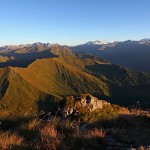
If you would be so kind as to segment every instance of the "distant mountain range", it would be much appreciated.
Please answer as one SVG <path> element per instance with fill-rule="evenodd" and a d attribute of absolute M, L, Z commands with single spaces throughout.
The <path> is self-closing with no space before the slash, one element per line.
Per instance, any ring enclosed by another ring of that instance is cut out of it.
<path fill-rule="evenodd" d="M 131 40 L 120 42 L 115 42 L 111 43 L 107 42 L 102 44 L 97 44 L 94 42 L 90 42 L 80 45 L 72 47 L 69 47 L 75 52 L 87 52 L 103 58 L 111 62 L 112 63 L 124 66 L 125 67 L 138 71 L 150 72 L 150 39 L 142 39 L 144 40 L 136 41 L 131 41 Z M 101 43 L 100 41 L 99 43 Z"/>
<path fill-rule="evenodd" d="M 95 41 L 90 41 L 84 44 L 87 45 L 103 45 L 111 43 L 110 42 L 97 40 Z"/>
<path fill-rule="evenodd" d="M 93 55 L 98 56 L 114 64 L 120 65 L 134 70 L 137 71 L 150 72 L 150 39 L 141 39 L 143 40 L 136 41 L 132 41 L 130 40 L 121 42 L 115 41 L 117 42 L 98 41 L 100 40 L 94 41 L 90 41 L 84 44 L 79 45 L 75 46 L 65 46 L 63 47 L 67 47 L 76 53 L 89 53 Z M 37 42 L 39 43 L 36 43 L 24 45 L 13 46 L 11 45 L 0 47 L 0 67 L 11 66 L 21 66 L 25 67 L 32 62 L 38 58 L 45 58 L 49 57 L 53 55 L 49 50 L 54 46 L 62 46 L 58 44 L 43 43 Z"/>
<path fill-rule="evenodd" d="M 64 96 L 71 95 L 79 95 L 84 93 L 88 93 L 103 99 L 107 100 L 116 104 L 127 106 L 136 104 L 137 101 L 140 101 L 142 107 L 150 107 L 150 96 L 149 92 L 150 86 L 150 74 L 148 73 L 133 71 L 129 69 L 111 63 L 98 56 L 99 52 L 106 50 L 96 49 L 98 50 L 90 49 L 77 49 L 83 46 L 72 47 L 72 51 L 66 46 L 55 45 L 36 43 L 31 45 L 9 46 L 1 47 L 0 56 L 1 54 L 0 85 L 0 112 L 1 116 L 20 115 L 29 112 L 33 114 L 41 110 L 50 111 L 56 108 L 58 104 L 62 100 Z M 126 42 L 119 42 L 115 43 L 105 44 L 106 47 L 113 48 L 111 45 L 117 46 L 118 44 L 129 45 L 136 45 L 137 47 L 137 42 L 128 41 Z M 100 46 L 99 44 L 95 44 L 96 47 L 102 48 L 105 45 Z M 91 54 L 86 52 L 91 52 L 91 51 L 95 52 Z M 142 44 L 138 44 L 139 45 L 144 45 Z"/>

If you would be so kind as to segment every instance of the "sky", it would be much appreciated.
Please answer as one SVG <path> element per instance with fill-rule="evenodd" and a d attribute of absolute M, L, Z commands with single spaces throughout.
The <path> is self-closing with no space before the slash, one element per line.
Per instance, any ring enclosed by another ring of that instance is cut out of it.
<path fill-rule="evenodd" d="M 38 42 L 49 43 L 57 43 L 65 45 L 75 45 L 83 43 L 90 41 L 101 40 L 112 41 L 135 40 L 146 38 L 150 38 L 150 0 L 0 0 L 0 46 L 6 45 L 10 45 L 27 44 Z"/>

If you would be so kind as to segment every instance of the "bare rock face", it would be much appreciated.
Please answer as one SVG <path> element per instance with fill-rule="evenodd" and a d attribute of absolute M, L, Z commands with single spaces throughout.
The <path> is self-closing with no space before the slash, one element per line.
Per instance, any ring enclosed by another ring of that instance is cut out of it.
<path fill-rule="evenodd" d="M 79 116 L 84 114 L 92 113 L 98 110 L 98 111 L 102 111 L 100 110 L 104 109 L 104 111 L 117 112 L 119 114 L 128 114 L 129 112 L 129 110 L 127 108 L 112 104 L 104 100 L 100 100 L 97 98 L 89 94 L 82 94 L 79 96 L 67 96 L 65 99 L 65 103 L 62 109 L 62 113 L 64 117 L 71 116 Z"/>
<path fill-rule="evenodd" d="M 89 107 L 90 112 L 91 111 L 93 111 L 97 109 L 102 109 L 104 106 L 109 105 L 111 104 L 103 100 L 100 100 L 95 97 L 91 95 L 81 95 L 81 106 L 84 107 L 86 106 Z"/>
<path fill-rule="evenodd" d="M 74 109 L 70 107 L 66 107 L 63 112 L 63 113 L 65 117 L 71 115 L 73 113 Z"/>
<path fill-rule="evenodd" d="M 68 116 L 73 115 L 77 115 L 79 111 L 87 110 L 87 111 L 91 112 L 97 109 L 101 109 L 106 106 L 111 104 L 103 100 L 100 100 L 93 96 L 89 94 L 83 94 L 81 95 L 76 97 L 72 96 L 68 96 L 66 99 L 66 104 L 63 110 L 63 114 L 65 117 Z"/>

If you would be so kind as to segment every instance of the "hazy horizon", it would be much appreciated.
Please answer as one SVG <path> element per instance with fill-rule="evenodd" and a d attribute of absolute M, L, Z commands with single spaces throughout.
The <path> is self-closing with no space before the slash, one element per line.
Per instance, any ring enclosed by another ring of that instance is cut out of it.
<path fill-rule="evenodd" d="M 46 43 L 58 43 L 62 45 L 77 45 L 91 41 L 99 40 L 114 41 L 139 40 L 145 38 L 149 38 L 150 32 L 149 28 L 150 24 L 150 10 L 149 8 L 150 4 L 150 0 L 139 1 L 141 0 L 131 0 L 121 1 L 117 0 L 113 1 L 109 0 L 103 1 L 105 0 L 87 0 L 89 1 L 81 0 L 74 1 L 64 0 L 65 1 L 57 0 L 45 0 L 44 2 L 40 0 L 12 0 L 0 0 L 1 4 L 0 15 L 1 20 L 0 37 L 0 46 L 9 45 L 14 45 L 27 44 L 39 42 Z"/>
<path fill-rule="evenodd" d="M 106 40 L 102 40 L 98 39 L 86 41 L 84 41 L 80 43 L 73 44 L 69 44 L 65 43 L 67 44 L 62 43 L 58 43 L 58 42 L 53 43 L 49 41 L 50 42 L 46 42 L 42 41 L 44 42 L 38 41 L 37 41 L 29 43 L 17 43 L 19 44 L 15 43 L 17 44 L 13 43 L 11 44 L 9 43 L 4 45 L 0 45 L 0 47 L 7 46 L 15 46 L 32 44 L 36 43 L 49 44 L 47 43 L 52 44 L 66 45 L 69 46 L 76 46 L 82 44 L 84 44 L 88 42 L 94 42 L 98 40 L 101 41 L 109 42 L 112 43 L 117 41 L 120 42 L 131 40 L 132 41 L 137 41 L 145 39 L 150 39 L 148 38 L 142 38 L 140 39 L 135 40 L 133 39 L 117 40 L 112 41 Z"/>

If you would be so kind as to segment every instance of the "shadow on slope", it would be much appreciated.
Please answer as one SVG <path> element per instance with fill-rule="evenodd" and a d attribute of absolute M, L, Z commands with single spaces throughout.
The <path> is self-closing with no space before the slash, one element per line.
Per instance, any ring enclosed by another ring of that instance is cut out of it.
<path fill-rule="evenodd" d="M 125 106 L 133 105 L 137 103 L 138 100 L 143 108 L 147 108 L 150 104 L 150 100 L 149 102 L 150 96 L 149 92 L 150 84 L 150 75 L 147 73 L 139 72 L 135 72 L 123 67 L 115 65 L 109 64 L 95 64 L 93 65 L 89 65 L 85 67 L 85 68 L 91 72 L 91 74 L 102 80 L 109 85 L 110 93 L 111 93 L 111 97 L 103 97 L 103 98 L 108 100 L 112 103 L 113 103 Z M 100 96 L 98 95 L 94 95 L 98 97 Z"/>
<path fill-rule="evenodd" d="M 50 95 L 48 95 L 43 99 L 45 100 L 41 99 L 37 102 L 38 108 L 38 112 L 44 111 L 45 113 L 54 112 L 57 108 L 59 102 L 58 98 Z"/>
<path fill-rule="evenodd" d="M 9 85 L 9 82 L 6 78 L 0 81 L 1 82 L 0 85 L 0 98 L 4 96 L 6 92 Z"/>
<path fill-rule="evenodd" d="M 103 58 L 114 64 L 123 65 L 121 66 L 127 67 L 131 69 L 139 71 L 150 72 L 150 56 L 149 58 L 150 52 L 150 46 L 145 44 L 140 44 L 140 43 L 136 41 L 132 41 L 128 40 L 130 41 L 118 42 L 116 42 L 104 45 L 101 45 L 85 44 L 72 47 L 71 48 L 74 52 L 78 53 L 79 52 L 88 52 L 95 55 Z"/>
<path fill-rule="evenodd" d="M 109 119 L 102 118 L 101 120 L 95 122 L 90 124 L 89 127 L 90 128 L 96 128 L 100 129 L 103 128 L 106 132 L 106 145 L 110 145 L 113 148 L 119 149 L 124 148 L 128 148 L 132 145 L 134 147 L 139 147 L 140 145 L 147 146 L 150 144 L 149 133 L 150 135 L 150 129 L 149 131 L 150 125 L 150 117 L 141 114 L 137 115 L 138 114 L 134 114 L 128 113 L 130 114 L 126 114 L 118 115 L 118 117 Z"/>
<path fill-rule="evenodd" d="M 8 54 L 0 54 L 3 56 L 11 57 L 15 59 L 11 59 L 6 62 L 1 62 L 0 64 L 0 68 L 7 67 L 7 66 L 18 67 L 26 67 L 37 59 L 47 58 L 58 57 L 51 52 L 49 51 L 51 50 L 46 50 L 41 52 L 25 53 L 18 53 L 12 52 Z"/>

